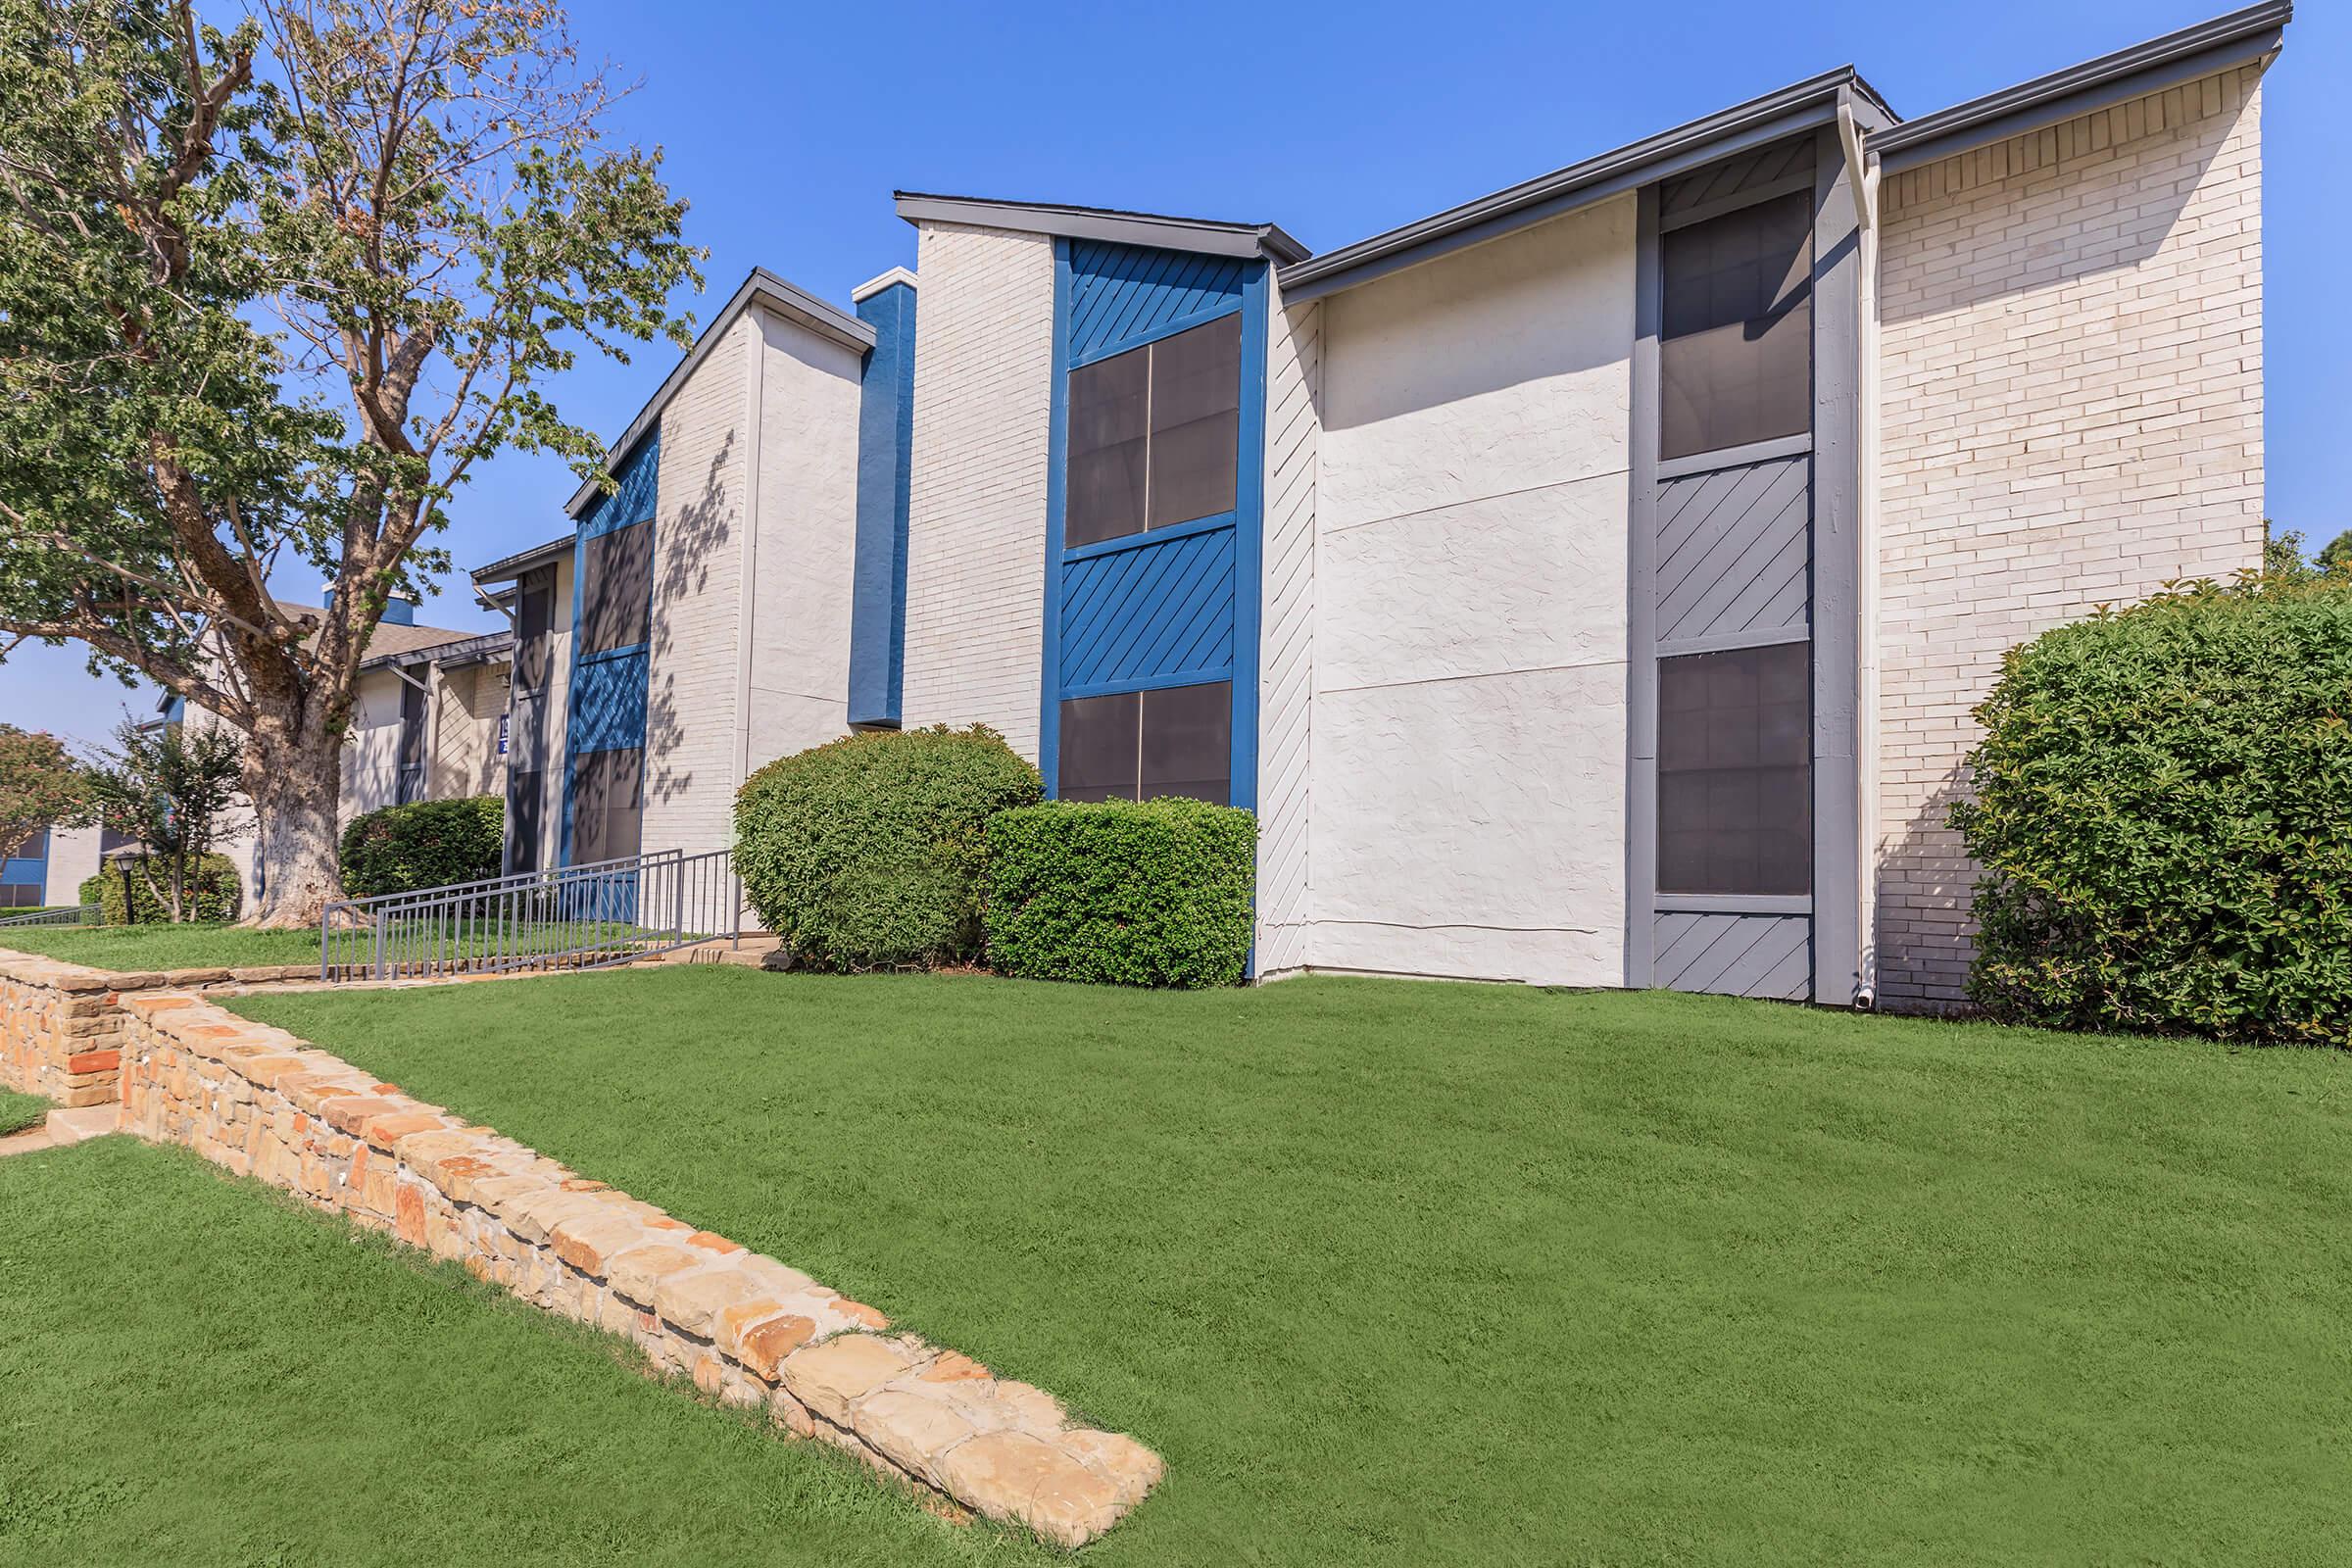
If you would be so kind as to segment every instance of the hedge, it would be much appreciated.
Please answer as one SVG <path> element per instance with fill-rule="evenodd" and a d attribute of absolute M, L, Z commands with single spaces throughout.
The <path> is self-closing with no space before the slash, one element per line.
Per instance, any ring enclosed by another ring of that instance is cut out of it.
<path fill-rule="evenodd" d="M 96 906 L 101 910 L 101 924 L 165 923 L 170 921 L 169 902 L 150 890 L 141 868 L 134 862 L 130 872 L 131 898 L 126 906 L 123 874 L 119 862 L 109 861 L 99 873 L 83 881 L 77 892 L 82 906 Z M 237 919 L 241 902 L 241 879 L 235 865 L 224 854 L 210 854 L 200 858 L 190 871 L 183 895 L 183 919 L 188 922 L 225 922 Z"/>
<path fill-rule="evenodd" d="M 2201 586 L 2048 632 L 2011 652 L 1991 696 L 1977 711 L 1986 734 L 1970 759 L 1975 798 L 1955 808 L 1951 819 L 1984 870 L 1974 907 L 1981 929 L 1969 986 L 1974 1000 L 2000 1019 L 2066 1027 L 2202 1034 L 2231 1040 L 2352 1044 L 2352 590 L 2322 586 Z"/>
<path fill-rule="evenodd" d="M 737 795 L 735 863 L 747 900 L 794 965 L 845 972 L 937 965 L 971 959 L 979 954 L 985 825 L 998 810 L 1030 805 L 1043 795 L 1039 772 L 987 727 L 939 728 L 858 734 L 771 762 L 749 778 Z"/>
<path fill-rule="evenodd" d="M 999 814 L 988 827 L 987 953 L 993 967 L 1007 976 L 1139 986 L 1193 988 L 1235 985 L 1244 979 L 1251 941 L 1256 821 L 1249 810 L 1173 798 L 1141 803 L 1051 803 Z"/>
<path fill-rule="evenodd" d="M 337 850 L 345 895 L 354 898 L 405 893 L 497 877 L 503 864 L 504 807 L 499 797 L 487 796 L 396 805 L 359 815 L 345 826 Z"/>

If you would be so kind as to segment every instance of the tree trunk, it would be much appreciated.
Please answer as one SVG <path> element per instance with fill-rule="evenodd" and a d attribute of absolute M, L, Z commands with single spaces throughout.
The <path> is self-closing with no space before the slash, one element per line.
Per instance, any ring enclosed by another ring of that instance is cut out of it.
<path fill-rule="evenodd" d="M 270 735 L 267 724 L 252 739 L 247 767 L 249 796 L 256 815 L 255 868 L 263 890 L 244 924 L 268 927 L 317 927 L 325 904 L 341 897 L 336 833 L 341 778 L 341 745 L 337 736 L 320 741 Z"/>

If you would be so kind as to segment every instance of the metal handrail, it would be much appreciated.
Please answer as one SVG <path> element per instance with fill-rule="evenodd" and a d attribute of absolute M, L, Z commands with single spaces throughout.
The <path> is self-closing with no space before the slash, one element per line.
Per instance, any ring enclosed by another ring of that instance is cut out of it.
<path fill-rule="evenodd" d="M 740 943 L 741 890 L 726 850 L 692 855 L 667 850 L 535 872 L 525 872 L 326 905 L 320 919 L 320 980 L 326 982 L 605 967 L 721 938 Z"/>
<path fill-rule="evenodd" d="M 41 910 L 18 915 L 0 916 L 0 928 L 57 925 L 96 925 L 101 923 L 100 910 L 95 905 Z"/>

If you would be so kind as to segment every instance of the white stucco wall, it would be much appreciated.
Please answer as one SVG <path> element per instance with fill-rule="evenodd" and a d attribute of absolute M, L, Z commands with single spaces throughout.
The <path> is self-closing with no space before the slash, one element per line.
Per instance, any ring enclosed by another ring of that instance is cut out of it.
<path fill-rule="evenodd" d="M 1015 749 L 1034 760 L 1039 745 L 1054 254 L 1050 236 L 928 222 L 920 226 L 918 276 L 922 279 L 916 347 L 903 716 L 906 725 L 989 723 Z"/>
<path fill-rule="evenodd" d="M 1571 984 L 1622 982 L 1625 839 L 1628 440 L 1634 303 L 1634 200 L 1629 196 L 1344 293 L 1324 303 L 1320 453 L 1314 502 L 1312 785 L 1306 962 L 1314 967 Z"/>
<path fill-rule="evenodd" d="M 50 834 L 43 903 L 57 906 L 73 906 L 77 902 L 80 884 L 100 871 L 101 829 L 95 826 L 83 828 L 54 828 Z"/>
<path fill-rule="evenodd" d="M 761 312 L 760 386 L 756 389 L 760 422 L 758 492 L 749 684 L 748 769 L 839 737 L 848 731 L 848 679 L 856 539 L 860 354 Z"/>
<path fill-rule="evenodd" d="M 343 753 L 343 774 L 340 812 L 341 821 L 397 802 L 403 680 L 391 668 L 378 668 L 362 672 L 356 681 L 353 716 Z"/>
<path fill-rule="evenodd" d="M 506 760 L 497 751 L 497 727 L 507 709 L 509 662 L 503 658 L 492 662 L 437 670 L 428 763 L 428 792 L 432 799 L 452 799 L 504 794 Z"/>

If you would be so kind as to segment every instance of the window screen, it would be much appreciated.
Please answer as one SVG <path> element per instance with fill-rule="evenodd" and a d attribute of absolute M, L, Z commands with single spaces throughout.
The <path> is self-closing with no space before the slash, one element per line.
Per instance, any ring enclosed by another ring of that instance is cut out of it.
<path fill-rule="evenodd" d="M 13 907 L 38 907 L 42 903 L 43 885 L 36 883 L 0 884 L 0 906 Z"/>
<path fill-rule="evenodd" d="M 1063 800 L 1139 800 L 1177 795 L 1224 805 L 1230 802 L 1231 743 L 1231 684 L 1217 683 L 1063 701 L 1060 711 L 1056 795 Z"/>
<path fill-rule="evenodd" d="M 581 864 L 635 856 L 640 853 L 642 752 L 638 748 L 583 754 L 574 761 L 572 812 L 573 863 Z"/>
<path fill-rule="evenodd" d="M 518 584 L 516 614 L 516 643 L 514 664 L 514 679 L 517 689 L 528 693 L 544 690 L 551 662 L 554 612 L 554 567 L 542 567 L 524 574 Z"/>
<path fill-rule="evenodd" d="M 1658 767 L 1658 887 L 1662 893 L 1799 896 L 1810 892 L 1809 644 L 1799 643 L 1663 659 L 1659 662 Z"/>
<path fill-rule="evenodd" d="M 1241 369 L 1241 318 L 1236 314 L 1072 371 L 1069 378 L 1067 481 L 1064 509 L 1064 543 L 1071 548 L 1230 512 L 1236 507 Z"/>
<path fill-rule="evenodd" d="M 544 774 L 536 770 L 514 773 L 512 778 L 508 799 L 507 855 L 506 870 L 511 874 L 540 869 L 541 841 L 544 816 Z"/>
<path fill-rule="evenodd" d="M 1666 233 L 1661 240 L 1663 286 L 1659 358 L 1662 458 L 1668 460 L 1800 433 L 1811 425 L 1810 337 L 1811 196 L 1800 190 Z"/>
<path fill-rule="evenodd" d="M 1065 545 L 1078 546 L 1137 532 L 1145 526 L 1150 354 L 1149 346 L 1078 368 L 1070 376 L 1068 483 L 1065 504 Z"/>
<path fill-rule="evenodd" d="M 590 654 L 643 645 L 650 639 L 650 601 L 652 581 L 653 527 L 649 520 L 590 538 L 586 553 L 586 580 L 583 590 L 584 641 L 580 652 Z"/>

